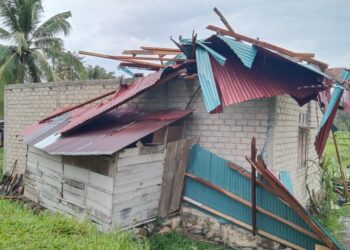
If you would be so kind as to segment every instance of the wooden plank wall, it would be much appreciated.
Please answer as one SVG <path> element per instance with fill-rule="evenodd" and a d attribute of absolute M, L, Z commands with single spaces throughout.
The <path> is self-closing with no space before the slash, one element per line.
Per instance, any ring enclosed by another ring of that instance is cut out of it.
<path fill-rule="evenodd" d="M 64 164 L 61 156 L 53 156 L 30 146 L 28 150 L 27 165 L 25 176 L 25 190 L 24 195 L 28 198 L 53 211 L 59 211 L 74 217 L 81 218 L 87 216 L 98 224 L 103 230 L 107 230 L 111 228 L 112 224 L 113 192 L 114 182 L 113 178 L 93 172 L 89 170 L 68 164 Z M 109 166 L 100 166 L 104 168 Z"/>
<path fill-rule="evenodd" d="M 162 185 L 161 196 L 159 204 L 159 216 L 166 217 L 171 214 L 179 210 L 181 202 L 184 183 L 185 174 L 187 165 L 189 149 L 193 142 L 193 138 L 189 138 L 173 142 L 167 144 L 167 147 L 164 164 L 164 171 Z"/>
<path fill-rule="evenodd" d="M 125 149 L 119 153 L 117 161 L 117 172 L 115 178 L 115 182 L 113 200 L 113 218 L 114 224 L 124 228 L 130 227 L 136 225 L 154 218 L 157 216 L 162 181 L 164 154 L 164 146 L 152 146 L 154 147 L 133 148 Z"/>

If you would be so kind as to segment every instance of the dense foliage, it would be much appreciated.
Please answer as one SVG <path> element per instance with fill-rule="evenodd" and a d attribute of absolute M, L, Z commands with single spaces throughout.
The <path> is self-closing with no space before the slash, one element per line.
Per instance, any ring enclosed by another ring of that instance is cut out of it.
<path fill-rule="evenodd" d="M 74 68 L 78 72 L 82 72 L 83 68 L 82 63 L 73 54 L 65 52 L 64 47 L 64 43 L 61 37 L 66 35 L 71 31 L 71 26 L 68 20 L 71 16 L 70 12 L 59 13 L 42 23 L 43 9 L 41 0 L 0 0 L 0 72 L 0 81 L 2 84 L 38 82 L 60 80 L 54 69 L 55 61 L 67 64 Z"/>

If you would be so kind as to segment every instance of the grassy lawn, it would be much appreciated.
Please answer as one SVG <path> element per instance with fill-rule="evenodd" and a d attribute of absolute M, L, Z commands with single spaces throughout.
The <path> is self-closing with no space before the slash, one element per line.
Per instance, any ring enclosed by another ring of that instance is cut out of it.
<path fill-rule="evenodd" d="M 111 233 L 101 233 L 89 222 L 80 223 L 73 219 L 68 218 L 62 215 L 45 212 L 35 214 L 30 210 L 25 208 L 19 203 L 0 200 L 0 249 L 95 249 L 134 250 L 215 250 L 224 249 L 216 245 L 195 241 L 177 233 L 173 233 L 162 235 L 156 234 L 145 240 L 138 239 L 129 232 L 125 232 L 115 231 Z"/>
<path fill-rule="evenodd" d="M 337 145 L 338 145 L 340 156 L 343 166 L 344 167 L 350 166 L 350 134 L 347 132 L 341 131 L 337 131 L 336 134 Z M 328 140 L 325 151 L 327 155 L 335 159 L 337 159 L 336 152 L 334 144 L 332 137 L 331 136 Z"/>
<path fill-rule="evenodd" d="M 323 225 L 327 227 L 330 232 L 340 241 L 343 241 L 342 236 L 340 232 L 343 230 L 344 226 L 339 219 L 342 217 L 350 217 L 350 205 L 340 207 L 340 209 L 333 210 L 328 214 L 326 218 L 320 218 Z M 350 166 L 350 133 L 342 131 L 338 131 L 336 134 L 337 143 L 339 150 L 341 160 L 344 168 Z M 325 151 L 327 155 L 337 160 L 336 152 L 333 139 L 331 136 L 328 140 Z M 348 173 L 350 171 L 345 171 Z"/>
<path fill-rule="evenodd" d="M 332 234 L 335 238 L 341 242 L 344 240 L 342 234 L 341 236 L 341 231 L 343 231 L 344 227 L 341 222 L 340 219 L 342 217 L 350 217 L 350 206 L 344 206 L 339 209 L 333 210 L 328 214 L 326 218 L 319 218 L 321 222 Z"/>

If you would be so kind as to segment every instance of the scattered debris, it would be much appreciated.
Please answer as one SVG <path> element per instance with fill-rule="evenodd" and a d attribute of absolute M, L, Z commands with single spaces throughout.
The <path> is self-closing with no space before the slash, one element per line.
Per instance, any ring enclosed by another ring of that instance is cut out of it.
<path fill-rule="evenodd" d="M 8 199 L 12 200 L 21 199 L 21 195 L 23 194 L 23 174 L 14 174 L 15 169 L 17 164 L 17 159 L 14 164 L 14 166 L 11 173 L 10 172 L 6 172 L 3 177 L 0 183 L 0 199 Z"/>

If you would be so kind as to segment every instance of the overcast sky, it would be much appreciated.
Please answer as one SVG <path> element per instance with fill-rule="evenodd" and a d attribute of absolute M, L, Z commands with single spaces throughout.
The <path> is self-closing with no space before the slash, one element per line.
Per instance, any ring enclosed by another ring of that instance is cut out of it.
<path fill-rule="evenodd" d="M 316 58 L 329 63 L 331 67 L 344 66 L 350 66 L 350 34 L 349 30 L 350 20 L 350 0 L 344 0 L 222 0 L 138 0 L 101 0 L 97 1 L 87 0 L 43 0 L 46 17 L 65 11 L 72 11 L 71 23 L 73 28 L 69 36 L 65 38 L 66 49 L 73 51 L 85 50 L 109 54 L 118 55 L 125 49 L 136 49 L 142 46 L 173 46 L 169 39 L 170 35 L 177 39 L 180 34 L 184 37 L 190 37 L 193 29 L 197 32 L 199 38 L 207 37 L 214 33 L 204 28 L 210 24 L 224 27 L 212 9 L 216 6 L 224 14 L 236 32 L 261 39 L 298 52 L 316 52 Z M 110 60 L 85 57 L 85 62 L 93 65 L 97 64 L 117 73 L 117 62 Z"/>

